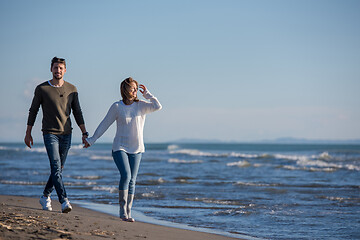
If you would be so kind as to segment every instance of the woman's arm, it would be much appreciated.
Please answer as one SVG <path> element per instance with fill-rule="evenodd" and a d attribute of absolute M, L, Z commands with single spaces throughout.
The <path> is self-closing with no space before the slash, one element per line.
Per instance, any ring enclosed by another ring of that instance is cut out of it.
<path fill-rule="evenodd" d="M 143 113 L 145 114 L 149 113 L 162 109 L 162 106 L 156 97 L 153 96 L 144 85 L 139 85 L 139 87 L 143 90 L 140 90 L 140 91 L 143 95 L 144 98 L 150 100 L 150 102 L 144 103 L 143 108 Z"/>
<path fill-rule="evenodd" d="M 88 144 L 89 145 L 85 144 L 85 147 L 87 147 L 94 144 L 98 138 L 100 138 L 112 124 L 116 119 L 116 112 L 118 105 L 118 103 L 114 103 L 110 108 L 107 114 L 97 128 L 93 136 L 86 139 L 86 140 Z"/>

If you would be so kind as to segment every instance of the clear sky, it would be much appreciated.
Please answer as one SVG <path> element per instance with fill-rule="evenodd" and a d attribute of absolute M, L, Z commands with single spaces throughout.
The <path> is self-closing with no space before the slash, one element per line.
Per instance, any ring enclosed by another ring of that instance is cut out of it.
<path fill-rule="evenodd" d="M 131 76 L 145 85 L 159 99 L 163 106 L 162 110 L 147 116 L 145 127 L 145 141 L 150 142 L 162 142 L 185 138 L 216 139 L 227 141 L 252 141 L 285 137 L 340 140 L 360 138 L 360 1 L 354 0 L 184 0 L 92 1 L 0 0 L 0 79 L 0 141 L 23 141 L 28 112 L 36 85 L 51 78 L 50 59 L 55 56 L 67 59 L 67 72 L 64 79 L 77 86 L 88 131 L 92 134 L 105 115 L 112 103 L 120 99 L 119 84 L 124 78 Z M 41 114 L 39 114 L 33 132 L 34 142 L 41 142 Z M 116 131 L 113 125 L 101 140 L 110 143 Z M 80 132 L 74 121 L 74 141 L 80 141 Z"/>

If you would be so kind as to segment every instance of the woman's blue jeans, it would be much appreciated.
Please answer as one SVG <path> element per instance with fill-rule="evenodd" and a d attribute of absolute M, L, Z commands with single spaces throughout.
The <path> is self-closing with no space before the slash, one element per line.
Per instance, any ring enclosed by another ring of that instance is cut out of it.
<path fill-rule="evenodd" d="M 71 134 L 66 135 L 44 134 L 43 136 L 45 145 L 50 163 L 51 173 L 47 183 L 43 192 L 44 196 L 49 196 L 54 189 L 56 190 L 58 197 L 60 203 L 64 203 L 67 196 L 62 178 L 62 170 L 64 166 L 68 152 L 71 146 Z"/>
<path fill-rule="evenodd" d="M 128 190 L 128 194 L 134 194 L 135 192 L 135 188 L 136 180 L 141 160 L 142 154 L 142 153 L 133 154 L 127 153 L 121 150 L 119 151 L 112 152 L 113 158 L 118 169 L 120 173 L 119 191 L 120 190 Z"/>

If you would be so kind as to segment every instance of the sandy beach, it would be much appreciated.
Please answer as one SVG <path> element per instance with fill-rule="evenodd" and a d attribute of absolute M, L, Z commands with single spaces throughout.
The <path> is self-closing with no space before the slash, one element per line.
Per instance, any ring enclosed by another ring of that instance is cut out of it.
<path fill-rule="evenodd" d="M 42 210 L 37 198 L 32 198 L 17 196 L 0 195 L 0 208 L 1 212 L 0 231 L 0 240 L 15 239 L 120 239 L 133 240 L 137 239 L 158 240 L 179 240 L 183 239 L 210 240 L 224 240 L 235 239 L 229 237 L 206 233 L 180 229 L 167 227 L 139 222 L 131 223 L 120 221 L 117 217 L 83 208 L 73 204 L 73 209 L 70 213 L 66 214 L 61 213 L 61 205 L 56 201 L 52 201 L 53 211 L 46 211 Z"/>

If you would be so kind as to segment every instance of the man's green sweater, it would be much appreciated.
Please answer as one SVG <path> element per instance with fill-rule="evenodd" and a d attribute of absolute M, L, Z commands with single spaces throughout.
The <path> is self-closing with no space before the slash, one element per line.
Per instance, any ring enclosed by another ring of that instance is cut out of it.
<path fill-rule="evenodd" d="M 43 114 L 42 127 L 43 134 L 49 133 L 62 135 L 63 134 L 70 134 L 72 131 L 70 116 L 72 110 L 77 124 L 80 125 L 85 124 L 80 106 L 76 87 L 70 83 L 66 82 L 60 87 L 51 86 L 48 81 L 36 86 L 34 97 L 30 108 L 27 125 L 32 126 L 34 125 L 37 114 L 41 105 Z"/>

